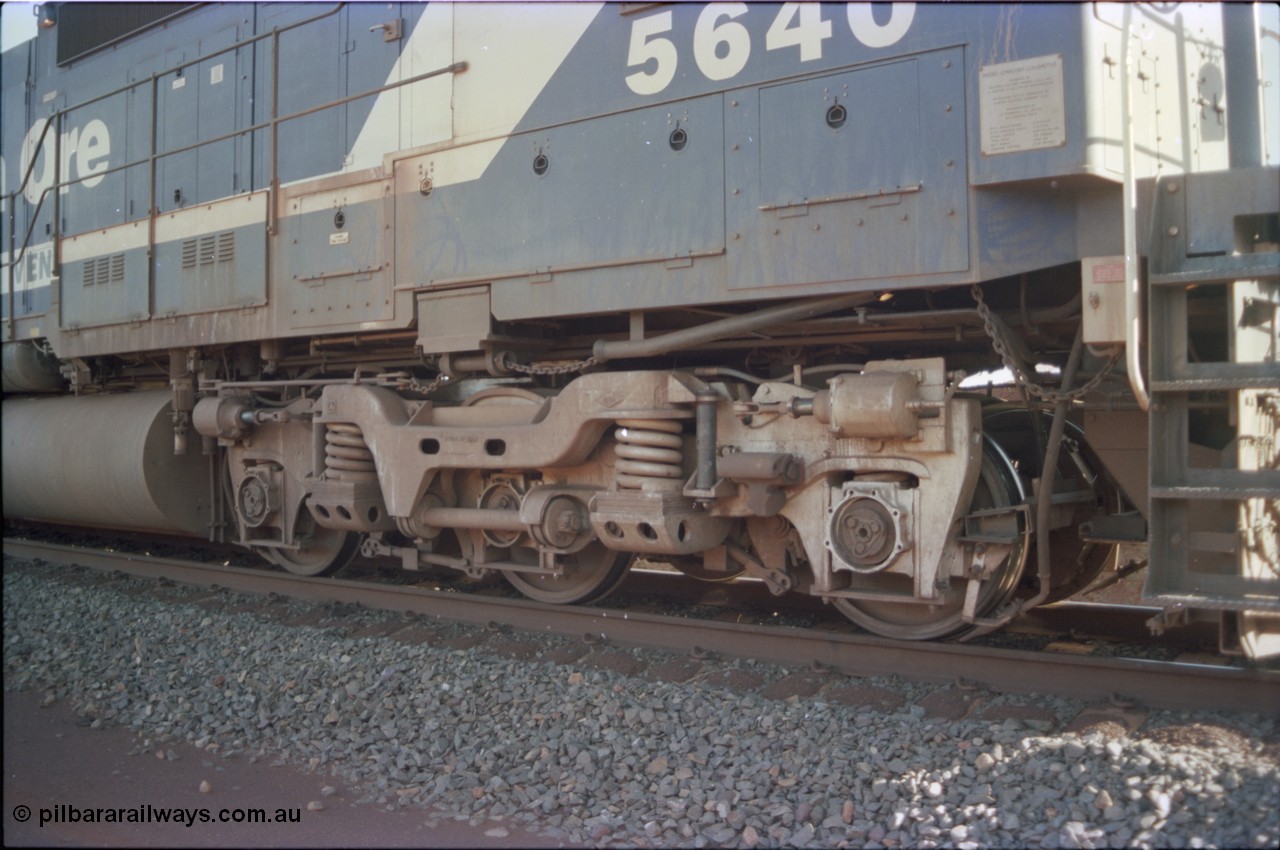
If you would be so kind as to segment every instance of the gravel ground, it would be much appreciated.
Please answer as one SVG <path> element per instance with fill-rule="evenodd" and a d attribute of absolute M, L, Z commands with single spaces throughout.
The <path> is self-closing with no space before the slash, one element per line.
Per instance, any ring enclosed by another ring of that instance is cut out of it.
<path fill-rule="evenodd" d="M 66 701 L 95 726 L 128 726 L 138 731 L 137 752 L 162 752 L 167 742 L 184 741 L 221 757 L 293 764 L 353 784 L 386 808 L 421 807 L 436 821 L 505 822 L 556 838 L 596 846 L 795 847 L 1273 847 L 1280 844 L 1280 720 L 1276 716 L 1140 711 L 1141 729 L 1114 722 L 1080 723 L 1086 704 L 1066 699 L 997 694 L 887 679 L 849 679 L 744 662 L 696 660 L 537 636 L 509 635 L 347 608 L 276 602 L 6 561 L 4 581 L 4 672 L 6 687 L 43 693 L 47 702 Z"/>

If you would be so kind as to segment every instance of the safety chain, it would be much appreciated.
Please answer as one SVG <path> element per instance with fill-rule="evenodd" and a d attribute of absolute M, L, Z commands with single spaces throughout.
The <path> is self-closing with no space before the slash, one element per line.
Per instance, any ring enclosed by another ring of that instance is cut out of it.
<path fill-rule="evenodd" d="M 408 372 L 401 371 L 383 374 L 378 376 L 379 385 L 393 388 L 399 391 L 416 393 L 424 395 L 429 395 L 450 380 L 449 376 L 442 373 L 429 383 L 424 384 L 420 382 Z"/>
<path fill-rule="evenodd" d="M 405 388 L 407 391 L 417 393 L 423 395 L 429 395 L 435 392 L 441 386 L 449 382 L 449 375 L 441 373 L 432 381 L 426 384 L 422 384 L 414 378 L 410 377 L 408 384 Z"/>
<path fill-rule="evenodd" d="M 1009 344 L 986 303 L 980 286 L 974 283 L 971 288 L 972 295 L 977 304 L 977 311 L 982 319 L 984 328 L 1003 364 L 1011 373 L 1016 384 L 1026 397 L 1033 397 L 1049 404 L 1074 401 L 1082 399 L 1094 390 L 1110 373 L 1122 354 L 1122 347 L 1115 345 L 1104 365 L 1089 381 L 1077 388 L 1063 392 L 1047 388 L 1035 382 L 1011 353 Z"/>
<path fill-rule="evenodd" d="M 571 374 L 583 371 L 600 363 L 599 359 L 593 356 L 580 361 L 551 366 L 527 365 L 517 362 L 512 352 L 504 352 L 499 359 L 498 364 L 501 368 L 509 371 L 532 376 L 557 376 Z"/>

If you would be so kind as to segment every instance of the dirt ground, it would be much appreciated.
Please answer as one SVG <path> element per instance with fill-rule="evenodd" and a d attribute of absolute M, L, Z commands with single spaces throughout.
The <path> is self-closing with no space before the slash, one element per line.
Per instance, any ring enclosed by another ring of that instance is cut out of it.
<path fill-rule="evenodd" d="M 7 847 L 206 847 L 229 846 L 282 847 L 558 847 L 573 846 L 493 820 L 476 826 L 449 820 L 431 827 L 425 810 L 410 807 L 388 812 L 383 805 L 356 803 L 364 794 L 334 778 L 288 766 L 211 756 L 185 744 L 165 745 L 165 759 L 152 754 L 128 755 L 139 743 L 133 731 L 122 728 L 95 729 L 84 726 L 68 704 L 44 705 L 41 693 L 17 692 L 4 694 L 3 844 Z M 87 822 L 39 823 L 60 814 L 70 821 L 72 806 L 76 811 L 149 807 L 157 809 L 207 809 L 213 822 L 192 824 Z M 297 822 L 256 824 L 217 822 L 223 810 L 262 809 L 273 817 L 277 809 L 298 810 Z"/>

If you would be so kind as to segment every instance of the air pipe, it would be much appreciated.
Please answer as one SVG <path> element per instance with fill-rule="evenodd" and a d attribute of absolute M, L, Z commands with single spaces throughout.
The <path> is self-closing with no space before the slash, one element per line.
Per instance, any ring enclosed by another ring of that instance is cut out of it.
<path fill-rule="evenodd" d="M 863 305 L 875 301 L 877 296 L 872 292 L 862 292 L 780 305 L 722 319 L 698 326 L 643 340 L 597 341 L 593 347 L 593 357 L 600 362 L 622 359 L 656 356 L 723 339 L 727 337 L 787 322 L 805 319 Z"/>

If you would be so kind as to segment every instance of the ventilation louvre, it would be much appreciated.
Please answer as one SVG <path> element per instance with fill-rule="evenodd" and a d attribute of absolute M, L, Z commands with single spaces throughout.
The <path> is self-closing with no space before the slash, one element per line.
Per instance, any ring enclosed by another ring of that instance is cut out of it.
<path fill-rule="evenodd" d="M 235 255 L 235 231 L 226 231 L 221 233 L 204 235 L 197 238 L 185 240 L 182 244 L 182 266 L 184 270 L 201 266 L 234 261 Z"/>
<path fill-rule="evenodd" d="M 82 280 L 84 286 L 105 285 L 109 283 L 123 282 L 125 278 L 125 254 L 117 254 L 85 261 L 83 265 Z"/>

